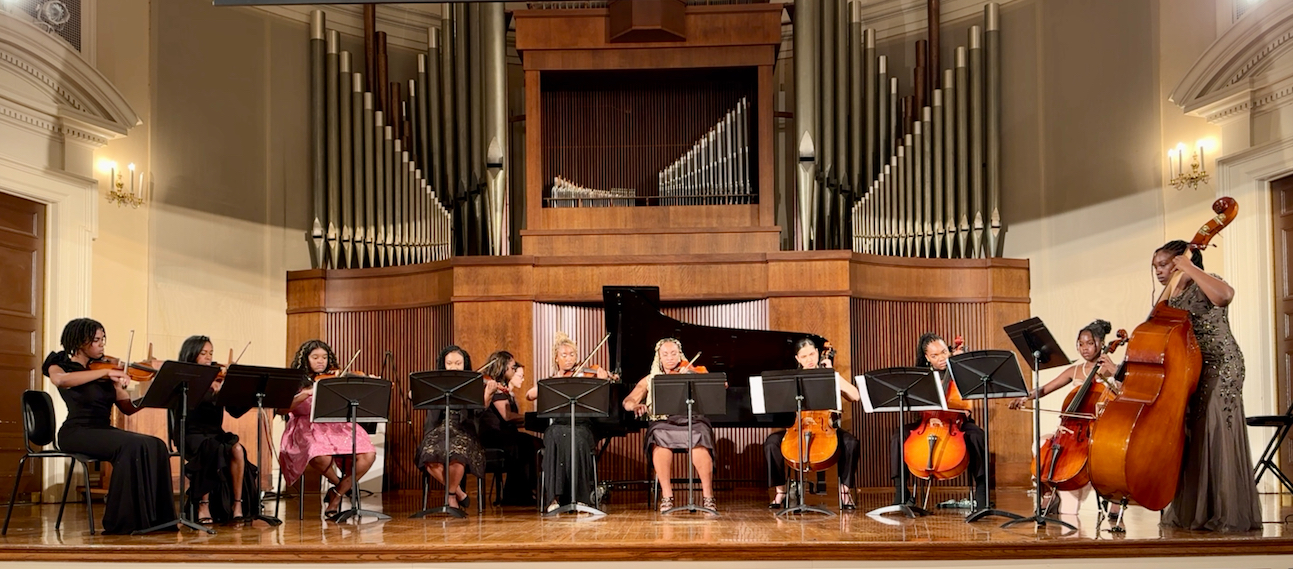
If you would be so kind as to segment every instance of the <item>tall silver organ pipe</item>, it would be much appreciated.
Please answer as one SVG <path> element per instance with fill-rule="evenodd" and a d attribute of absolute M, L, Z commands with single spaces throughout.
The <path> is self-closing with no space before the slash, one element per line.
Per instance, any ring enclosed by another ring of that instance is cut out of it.
<path fill-rule="evenodd" d="M 928 68 L 923 80 L 899 86 L 900 72 L 889 69 L 890 60 L 877 54 L 874 30 L 862 29 L 860 41 L 849 40 L 849 57 L 860 57 L 861 80 L 848 79 L 848 89 L 862 89 L 862 94 L 850 93 L 851 100 L 861 98 L 861 111 L 847 105 L 836 118 L 836 128 L 849 128 L 844 148 L 834 148 L 832 169 L 852 167 L 851 157 L 860 150 L 861 162 L 854 176 L 858 181 L 849 207 L 853 251 L 883 255 L 964 258 L 1000 255 L 1003 224 L 1001 212 L 1001 30 L 998 4 L 985 5 L 982 25 L 971 26 L 964 45 L 956 47 L 949 69 Z M 830 39 L 830 34 L 801 38 L 796 28 L 796 68 L 800 67 L 800 42 Z M 809 81 L 820 90 L 839 86 L 796 73 L 796 81 Z M 917 104 L 903 106 L 901 92 L 917 88 L 926 89 L 909 97 Z M 937 54 L 929 54 L 928 61 L 917 62 L 917 66 L 938 64 Z M 833 49 L 802 49 L 807 53 L 837 53 Z M 841 166 L 842 157 L 849 157 L 848 166 Z M 805 192 L 821 191 L 814 188 L 800 187 Z"/>

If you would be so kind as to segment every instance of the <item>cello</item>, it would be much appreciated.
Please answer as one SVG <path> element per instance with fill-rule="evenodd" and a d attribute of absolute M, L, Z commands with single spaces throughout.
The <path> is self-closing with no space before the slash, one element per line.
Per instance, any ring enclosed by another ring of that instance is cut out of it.
<path fill-rule="evenodd" d="M 1114 391 L 1095 379 L 1100 368 L 1098 362 L 1078 389 L 1071 391 L 1064 401 L 1063 412 L 1059 426 L 1048 444 L 1041 447 L 1041 463 L 1046 465 L 1042 478 L 1042 484 L 1063 491 L 1075 491 L 1087 485 L 1090 481 L 1088 470 L 1090 432 L 1092 421 L 1100 415 L 1102 409 L 1115 395 Z M 1126 330 L 1119 330 L 1116 338 L 1101 349 L 1100 355 L 1111 354 L 1128 340 Z M 1037 472 L 1037 456 L 1028 472 Z"/>
<path fill-rule="evenodd" d="M 947 395 L 947 410 L 922 412 L 922 420 L 919 426 L 912 430 L 903 444 L 903 459 L 909 471 L 918 478 L 944 480 L 954 478 L 967 470 L 969 463 L 969 457 L 961 425 L 973 407 L 961 398 L 959 390 L 953 380 Z M 953 341 L 953 351 L 963 350 L 964 340 L 959 334 Z"/>
<path fill-rule="evenodd" d="M 1151 510 L 1160 511 L 1169 504 L 1176 493 L 1186 437 L 1184 420 L 1188 400 L 1195 390 L 1202 368 L 1202 355 L 1187 311 L 1169 306 L 1169 301 L 1181 277 L 1179 272 L 1173 276 L 1146 320 L 1133 331 L 1119 376 L 1122 380 L 1121 393 L 1105 406 L 1105 410 L 1092 426 L 1089 465 L 1091 484 L 1104 499 L 1125 504 L 1132 502 Z M 1213 210 L 1217 215 L 1200 228 L 1188 246 L 1194 250 L 1205 248 L 1211 239 L 1234 219 L 1238 205 L 1232 198 L 1224 197 L 1213 203 Z"/>
<path fill-rule="evenodd" d="M 833 411 L 827 410 L 800 411 L 794 423 L 787 429 L 781 445 L 781 451 L 784 461 L 790 468 L 807 472 L 827 469 L 836 464 L 838 460 L 838 438 L 832 420 Z M 818 363 L 818 368 L 826 360 L 834 361 L 835 349 L 827 341 Z M 802 455 L 804 464 L 800 464 Z"/>

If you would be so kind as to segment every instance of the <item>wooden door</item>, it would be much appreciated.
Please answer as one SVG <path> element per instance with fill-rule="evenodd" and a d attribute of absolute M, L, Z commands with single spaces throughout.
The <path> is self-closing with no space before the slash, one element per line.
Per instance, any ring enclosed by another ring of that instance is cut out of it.
<path fill-rule="evenodd" d="M 6 490 L 12 487 L 17 463 L 23 452 L 23 423 L 20 403 L 22 391 L 40 388 L 40 367 L 44 353 L 42 322 L 44 316 L 45 205 L 0 192 L 0 487 Z M 40 491 L 40 461 L 28 461 L 19 491 L 25 493 Z"/>

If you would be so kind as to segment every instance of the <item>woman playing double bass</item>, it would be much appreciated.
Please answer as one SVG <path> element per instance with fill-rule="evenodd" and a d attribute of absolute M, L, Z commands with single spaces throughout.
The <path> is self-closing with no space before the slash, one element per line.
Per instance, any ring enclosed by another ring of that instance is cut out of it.
<path fill-rule="evenodd" d="M 983 462 L 985 440 L 983 432 L 966 412 L 959 427 L 964 436 L 965 450 L 968 457 L 968 468 L 973 480 L 974 509 L 989 508 L 989 491 L 987 479 L 987 469 Z M 946 380 L 944 389 L 956 393 L 956 381 L 948 371 L 948 358 L 963 351 L 958 347 L 953 353 L 942 336 L 932 333 L 925 333 L 920 337 L 916 350 L 916 367 L 931 367 L 939 377 Z M 891 439 L 891 475 L 895 485 L 895 504 L 901 504 L 911 499 L 902 482 L 901 469 L 905 468 L 903 446 L 910 432 L 920 427 L 923 423 L 911 423 Z"/>
<path fill-rule="evenodd" d="M 854 487 L 861 446 L 860 441 L 847 430 L 836 427 L 839 489 L 842 508 L 846 510 L 857 509 L 849 489 Z M 768 507 L 772 509 L 784 508 L 786 497 L 786 470 L 782 447 L 786 434 L 786 430 L 776 430 L 768 435 L 764 443 L 764 450 L 768 487 L 775 487 L 776 495 Z M 800 369 L 832 368 L 834 364 L 829 357 L 825 357 L 811 338 L 802 338 L 795 343 L 795 358 Z M 842 397 L 849 402 L 859 401 L 861 396 L 857 387 L 837 373 L 835 378 Z"/>
<path fill-rule="evenodd" d="M 1162 523 L 1178 527 L 1219 531 L 1246 531 L 1260 529 L 1262 525 L 1244 420 L 1242 390 L 1245 373 L 1243 356 L 1230 330 L 1228 307 L 1234 297 L 1234 289 L 1219 277 L 1204 271 L 1201 252 L 1190 250 L 1186 242 L 1177 240 L 1166 244 L 1155 251 L 1152 260 L 1155 275 L 1160 284 L 1167 285 L 1175 271 L 1183 275 L 1178 286 L 1170 292 L 1169 306 L 1187 311 L 1202 355 L 1203 366 L 1197 387 L 1188 404 L 1186 419 L 1187 440 L 1176 495 L 1163 514 Z"/>
<path fill-rule="evenodd" d="M 623 407 L 640 417 L 649 417 L 651 422 L 644 437 L 644 453 L 651 458 L 657 479 L 662 487 L 659 509 L 662 513 L 674 507 L 671 469 L 673 450 L 685 450 L 691 453 L 694 466 L 702 487 L 702 507 L 716 509 L 712 483 L 714 440 L 711 424 L 704 416 L 693 417 L 690 440 L 688 434 L 688 417 L 684 415 L 648 416 L 651 410 L 653 377 L 657 375 L 708 372 L 703 366 L 694 366 L 682 357 L 680 341 L 671 337 L 657 341 L 650 375 L 641 379 L 623 402 Z"/>
<path fill-rule="evenodd" d="M 1097 380 L 1105 380 L 1113 377 L 1117 369 L 1109 355 L 1102 353 L 1105 337 L 1112 329 L 1111 324 L 1105 320 L 1097 319 L 1080 330 L 1076 342 L 1077 349 L 1083 359 L 1082 363 L 1067 368 L 1054 379 L 1042 386 L 1037 391 L 1012 401 L 1010 405 L 1010 409 L 1020 409 L 1025 407 L 1031 399 L 1043 397 L 1058 390 L 1071 383 L 1075 384 L 1075 390 L 1080 389 L 1084 380 L 1094 371 Z M 1061 514 L 1076 514 L 1080 504 L 1091 491 L 1089 484 L 1078 491 L 1059 491 L 1059 505 Z M 1047 447 L 1052 436 L 1048 434 L 1042 439 L 1041 446 Z M 1044 502 L 1043 506 L 1049 508 L 1050 504 Z"/>

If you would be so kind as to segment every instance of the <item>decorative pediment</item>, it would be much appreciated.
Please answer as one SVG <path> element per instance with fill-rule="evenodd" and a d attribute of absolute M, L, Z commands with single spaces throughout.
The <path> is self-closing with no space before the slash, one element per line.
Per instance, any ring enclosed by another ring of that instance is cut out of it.
<path fill-rule="evenodd" d="M 1293 90 L 1288 86 L 1293 80 L 1293 9 L 1293 1 L 1268 1 L 1260 4 L 1247 13 L 1208 48 L 1170 95 L 1171 100 L 1191 115 L 1205 117 L 1211 122 L 1224 122 L 1245 112 L 1271 108 L 1293 102 Z"/>
<path fill-rule="evenodd" d="M 84 61 L 77 52 L 30 23 L 0 10 L 0 118 L 21 123 L 26 127 L 49 131 L 59 135 L 101 145 L 114 138 L 125 135 L 128 130 L 141 122 L 137 113 L 133 110 L 119 91 L 97 70 Z"/>

